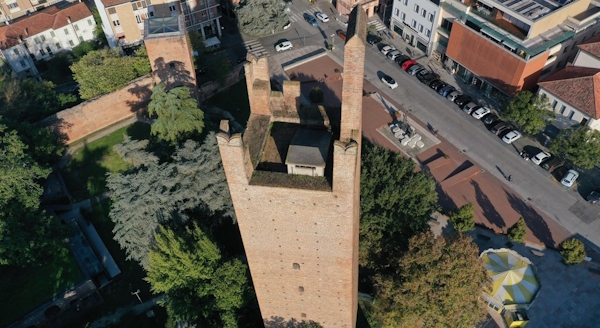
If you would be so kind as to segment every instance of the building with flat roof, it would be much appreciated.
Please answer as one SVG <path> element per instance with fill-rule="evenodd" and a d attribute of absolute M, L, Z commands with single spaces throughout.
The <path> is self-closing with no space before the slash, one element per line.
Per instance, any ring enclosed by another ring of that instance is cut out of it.
<path fill-rule="evenodd" d="M 427 54 L 431 54 L 433 41 L 440 11 L 439 5 L 440 0 L 393 0 L 393 7 L 390 22 L 390 28 L 408 43 Z"/>

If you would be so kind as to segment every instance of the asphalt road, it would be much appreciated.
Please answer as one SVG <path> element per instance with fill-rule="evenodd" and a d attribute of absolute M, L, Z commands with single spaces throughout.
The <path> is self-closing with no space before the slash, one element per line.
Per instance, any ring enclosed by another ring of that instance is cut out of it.
<path fill-rule="evenodd" d="M 453 103 L 440 96 L 434 91 L 405 72 L 396 64 L 381 54 L 377 46 L 367 46 L 365 69 L 365 78 L 378 87 L 382 92 L 402 105 L 424 124 L 430 124 L 439 131 L 440 135 L 466 154 L 481 167 L 497 177 L 529 202 L 543 211 L 550 217 L 573 234 L 577 234 L 595 245 L 600 245 L 600 220 L 595 220 L 590 223 L 585 223 L 570 211 L 571 206 L 584 207 L 589 211 L 594 211 L 573 188 L 571 191 L 564 190 L 547 172 L 529 162 L 525 162 L 519 155 L 516 146 L 506 144 L 499 138 L 488 131 L 481 121 L 474 119 L 462 111 Z M 297 16 L 304 12 L 322 11 L 331 17 L 328 23 L 319 22 L 319 27 L 313 27 L 303 20 L 293 21 L 291 28 L 283 33 L 262 38 L 260 42 L 271 55 L 275 55 L 274 45 L 278 40 L 285 39 L 291 40 L 295 48 L 311 45 L 323 46 L 332 39 L 331 35 L 338 29 L 346 30 L 336 21 L 328 3 L 320 4 L 320 9 L 302 1 L 297 1 L 291 7 L 291 17 Z M 334 34 L 334 51 L 330 54 L 339 64 L 343 62 L 343 41 Z M 392 91 L 379 80 L 382 73 L 392 76 L 400 85 Z M 504 177 L 512 175 L 512 183 L 507 182 Z"/>

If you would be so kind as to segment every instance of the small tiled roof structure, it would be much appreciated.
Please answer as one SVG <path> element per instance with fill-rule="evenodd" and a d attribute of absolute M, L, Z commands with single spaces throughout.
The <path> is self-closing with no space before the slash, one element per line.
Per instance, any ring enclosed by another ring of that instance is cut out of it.
<path fill-rule="evenodd" d="M 539 86 L 568 103 L 582 112 L 595 119 L 600 119 L 600 69 L 594 68 L 579 67 L 569 66 L 555 73 L 539 82 Z"/>
<path fill-rule="evenodd" d="M 102 3 L 106 8 L 121 4 L 130 2 L 132 0 L 101 0 Z"/>
<path fill-rule="evenodd" d="M 330 143 L 332 136 L 328 131 L 322 130 L 299 129 L 295 134 L 290 144 L 285 163 L 293 165 L 302 165 L 316 167 L 325 167 L 328 155 Z"/>
<path fill-rule="evenodd" d="M 600 34 L 597 35 L 582 43 L 578 45 L 579 48 L 584 51 L 598 58 L 600 58 Z"/>
<path fill-rule="evenodd" d="M 19 44 L 19 38 L 25 39 L 29 37 L 40 33 L 50 29 L 57 30 L 69 24 L 68 21 L 69 17 L 72 23 L 93 15 L 85 3 L 81 2 L 65 8 L 60 9 L 56 6 L 52 6 L 40 11 L 33 13 L 30 15 L 16 20 L 7 25 L 0 28 L 0 49 L 5 50 Z"/>

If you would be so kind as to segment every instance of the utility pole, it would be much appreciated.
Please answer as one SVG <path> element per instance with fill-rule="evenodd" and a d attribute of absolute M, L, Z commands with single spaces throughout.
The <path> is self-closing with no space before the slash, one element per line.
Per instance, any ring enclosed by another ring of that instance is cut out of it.
<path fill-rule="evenodd" d="M 140 291 L 140 289 L 139 289 L 135 292 L 131 292 L 131 294 L 137 296 L 137 297 L 140 302 L 140 304 L 144 304 L 143 303 L 139 295 Z"/>

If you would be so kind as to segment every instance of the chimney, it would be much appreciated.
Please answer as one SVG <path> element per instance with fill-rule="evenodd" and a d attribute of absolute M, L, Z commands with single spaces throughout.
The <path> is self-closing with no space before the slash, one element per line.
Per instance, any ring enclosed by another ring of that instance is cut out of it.
<path fill-rule="evenodd" d="M 71 20 L 70 16 L 67 17 L 67 21 L 70 25 L 72 23 Z"/>

